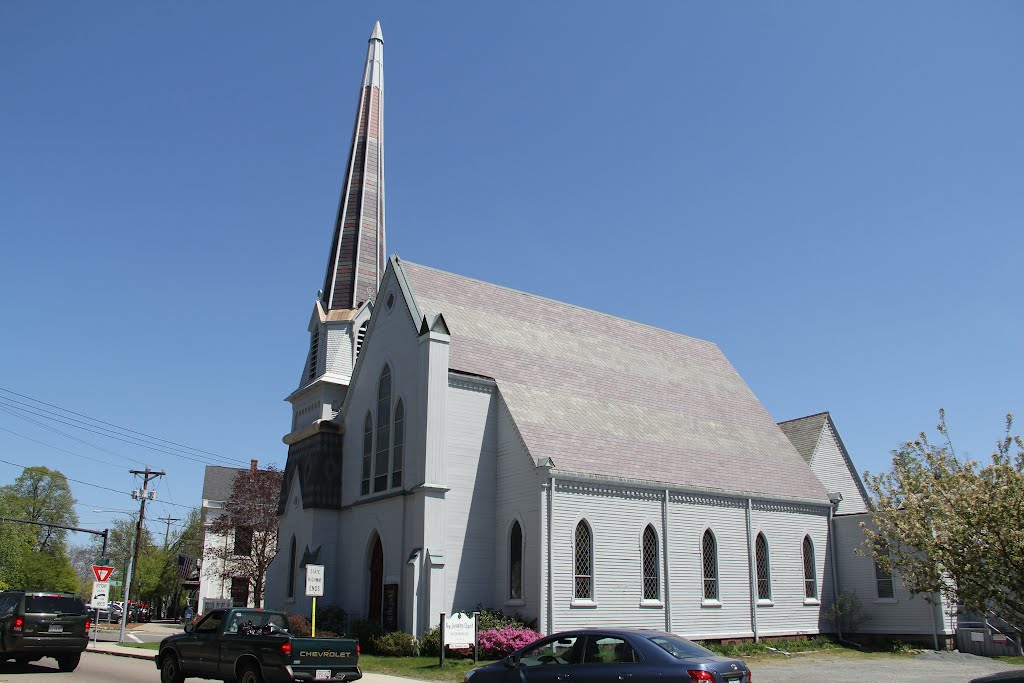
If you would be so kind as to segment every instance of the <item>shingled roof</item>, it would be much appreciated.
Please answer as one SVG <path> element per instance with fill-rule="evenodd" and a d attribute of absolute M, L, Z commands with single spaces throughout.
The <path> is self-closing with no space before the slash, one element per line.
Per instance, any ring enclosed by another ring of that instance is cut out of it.
<path fill-rule="evenodd" d="M 202 498 L 206 500 L 224 502 L 230 497 L 232 485 L 238 473 L 247 471 L 247 468 L 235 468 L 209 465 L 205 468 Z"/>
<path fill-rule="evenodd" d="M 820 413 L 779 423 L 780 427 L 806 462 L 810 464 L 828 416 L 827 412 Z"/>
<path fill-rule="evenodd" d="M 662 483 L 667 485 L 828 502 L 824 488 L 716 344 L 608 315 L 397 259 L 422 314 L 442 313 L 451 333 L 449 369 L 493 378 L 535 463 L 550 457 L 558 471 Z"/>

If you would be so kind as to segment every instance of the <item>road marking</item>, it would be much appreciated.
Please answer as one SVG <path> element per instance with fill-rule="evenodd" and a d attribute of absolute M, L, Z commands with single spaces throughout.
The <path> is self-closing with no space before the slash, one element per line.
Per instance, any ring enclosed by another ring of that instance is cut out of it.
<path fill-rule="evenodd" d="M 138 643 L 142 643 L 144 642 L 133 634 L 129 632 L 125 634 L 136 642 Z"/>

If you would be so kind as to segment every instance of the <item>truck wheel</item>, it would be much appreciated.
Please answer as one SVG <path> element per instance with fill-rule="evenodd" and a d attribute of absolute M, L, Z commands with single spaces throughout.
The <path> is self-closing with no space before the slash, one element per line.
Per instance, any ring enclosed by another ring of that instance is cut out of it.
<path fill-rule="evenodd" d="M 174 654 L 169 654 L 164 657 L 161 666 L 161 683 L 183 683 L 185 677 L 181 669 L 177 656 Z"/>
<path fill-rule="evenodd" d="M 264 679 L 258 666 L 254 665 L 247 665 L 242 671 L 239 679 L 239 683 L 264 683 Z"/>
<path fill-rule="evenodd" d="M 79 663 L 81 658 L 81 653 L 73 653 L 75 654 L 62 655 L 57 657 L 58 669 L 62 672 L 71 672 L 75 670 Z"/>

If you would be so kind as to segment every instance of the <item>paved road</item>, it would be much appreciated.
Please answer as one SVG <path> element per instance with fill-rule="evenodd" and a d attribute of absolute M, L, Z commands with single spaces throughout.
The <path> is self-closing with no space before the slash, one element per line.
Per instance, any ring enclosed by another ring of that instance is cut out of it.
<path fill-rule="evenodd" d="M 58 672 L 56 663 L 53 659 L 45 658 L 32 664 L 21 666 L 11 663 L 0 663 L 0 681 L 7 683 L 17 683 L 21 681 L 33 683 L 70 682 L 77 683 L 104 683 L 121 682 L 159 683 L 159 674 L 152 661 L 132 659 L 89 652 L 85 652 L 77 669 L 72 673 Z"/>

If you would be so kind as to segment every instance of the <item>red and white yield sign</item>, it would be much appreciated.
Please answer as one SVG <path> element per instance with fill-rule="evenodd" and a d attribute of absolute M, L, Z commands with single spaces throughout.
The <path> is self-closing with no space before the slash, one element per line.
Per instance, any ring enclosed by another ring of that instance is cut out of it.
<path fill-rule="evenodd" d="M 112 573 L 114 568 L 109 566 L 93 565 L 92 569 L 98 582 L 106 582 Z"/>

